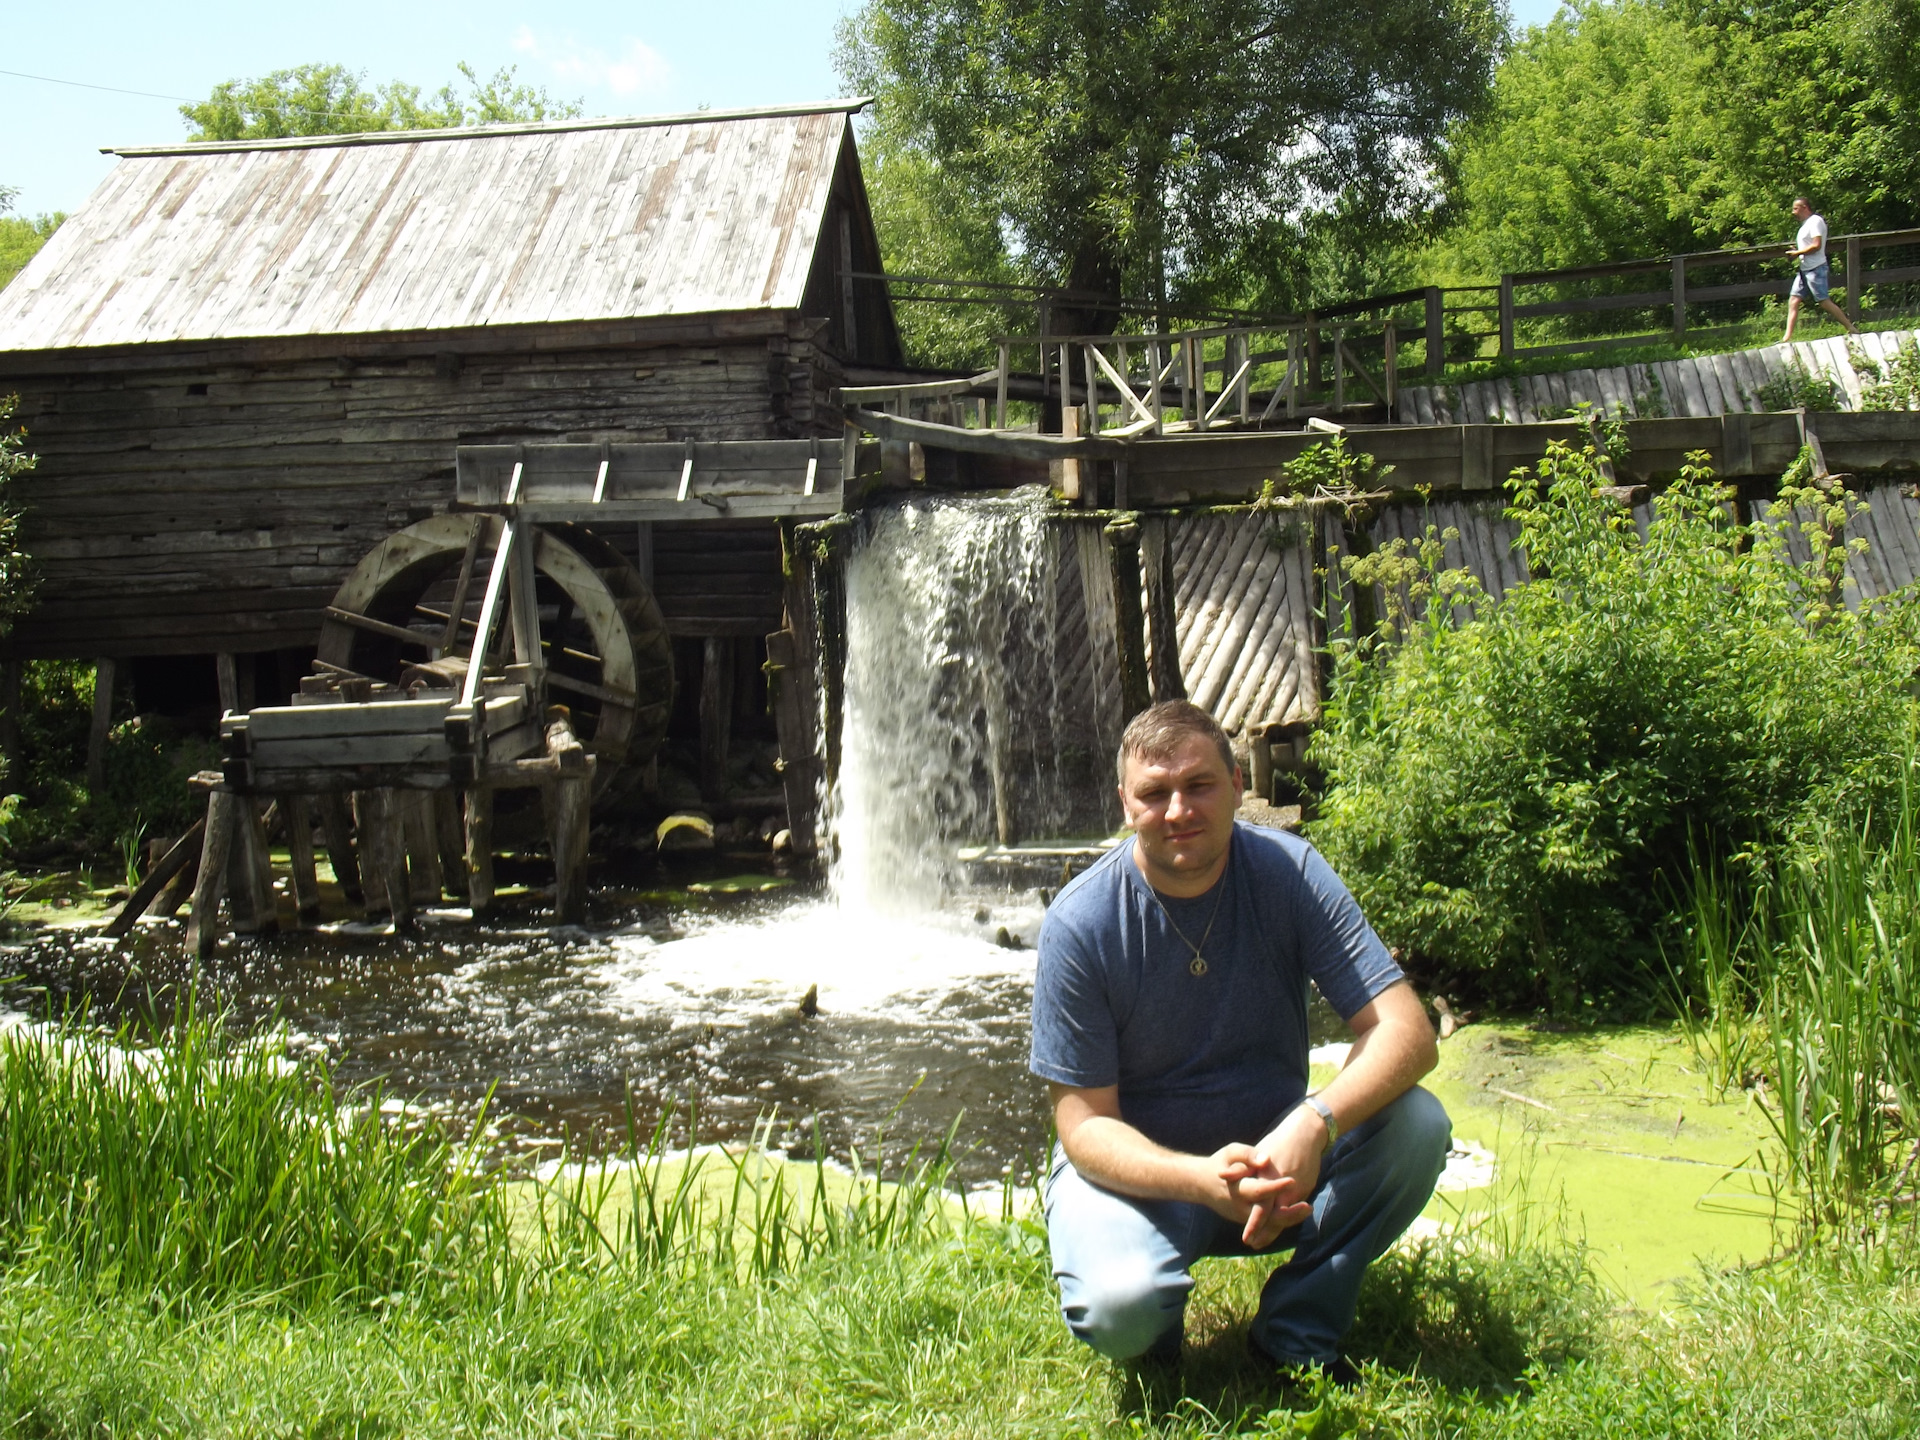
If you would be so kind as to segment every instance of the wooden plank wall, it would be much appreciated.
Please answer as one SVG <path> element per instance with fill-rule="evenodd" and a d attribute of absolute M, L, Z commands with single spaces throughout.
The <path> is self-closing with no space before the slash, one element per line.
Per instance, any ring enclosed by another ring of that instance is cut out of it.
<path fill-rule="evenodd" d="M 551 334 L 508 348 L 506 333 L 333 344 L 333 354 L 291 344 L 153 348 L 152 353 L 71 351 L 39 356 L 0 355 L 0 394 L 16 390 L 38 468 L 19 483 L 24 547 L 39 565 L 39 604 L 11 636 L 10 654 L 87 656 L 254 651 L 312 643 L 323 607 L 348 569 L 387 533 L 445 507 L 452 498 L 454 445 L 481 442 L 788 438 L 838 432 L 837 369 L 813 344 L 821 322 L 765 316 L 748 325 L 676 328 L 655 338 L 629 324 L 619 344 L 604 336 Z M 742 577 L 737 618 L 760 626 L 780 579 L 772 526 L 745 548 L 708 556 L 700 586 L 674 556 L 726 545 L 676 538 L 665 525 L 659 549 L 690 613 L 713 614 L 721 573 Z"/>

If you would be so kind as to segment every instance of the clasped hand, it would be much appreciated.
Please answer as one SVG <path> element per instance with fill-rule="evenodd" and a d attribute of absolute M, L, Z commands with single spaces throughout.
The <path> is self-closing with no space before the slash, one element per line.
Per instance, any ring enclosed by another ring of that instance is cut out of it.
<path fill-rule="evenodd" d="M 1213 1208 L 1225 1217 L 1243 1222 L 1242 1242 L 1255 1251 L 1271 1244 L 1285 1230 L 1305 1220 L 1310 1210 L 1310 1200 L 1319 1179 L 1321 1148 L 1318 1123 L 1306 1137 L 1284 1122 L 1256 1146 L 1239 1143 L 1228 1144 L 1211 1157 L 1223 1186 L 1222 1202 Z"/>

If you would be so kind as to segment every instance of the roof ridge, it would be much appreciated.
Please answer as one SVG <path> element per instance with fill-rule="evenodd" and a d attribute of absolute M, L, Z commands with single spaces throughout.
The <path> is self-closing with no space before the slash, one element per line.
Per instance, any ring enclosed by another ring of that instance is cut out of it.
<path fill-rule="evenodd" d="M 838 112 L 852 114 L 872 103 L 873 97 L 846 97 L 829 101 L 720 111 L 709 110 L 649 116 L 575 118 L 564 120 L 410 130 L 396 130 L 234 141 L 179 142 L 171 145 L 136 147 L 103 146 L 100 153 L 132 158 L 407 143 L 610 129 L 642 128 L 751 119 L 765 119 Z"/>

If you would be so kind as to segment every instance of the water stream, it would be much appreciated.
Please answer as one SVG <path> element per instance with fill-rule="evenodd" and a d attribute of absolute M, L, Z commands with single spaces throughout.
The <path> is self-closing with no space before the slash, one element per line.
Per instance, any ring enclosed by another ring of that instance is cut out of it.
<path fill-rule="evenodd" d="M 876 1128 L 907 1142 L 939 1134 L 962 1112 L 961 1173 L 979 1181 L 1031 1160 L 1045 1137 L 1044 1096 L 1024 1070 L 1033 957 L 1047 875 L 961 864 L 959 847 L 999 840 L 1108 833 L 1113 823 L 1104 677 L 1088 642 L 1085 548 L 1034 494 L 988 500 L 919 499 L 870 513 L 847 572 L 849 650 L 842 778 L 831 821 L 837 859 L 828 878 L 741 900 L 691 894 L 689 882 L 771 865 L 752 856 L 611 858 L 598 869 L 589 930 L 549 933 L 534 902 L 520 920 L 478 930 L 462 910 L 428 911 L 422 939 L 403 941 L 349 925 L 227 946 L 198 981 L 249 1023 L 282 1023 L 297 1043 L 327 1054 L 344 1081 L 370 1081 L 468 1115 L 488 1094 L 507 1131 L 532 1148 L 623 1125 L 629 1103 L 643 1130 L 668 1108 L 698 1103 L 701 1139 L 741 1139 L 769 1111 L 785 1118 L 777 1135 L 797 1150 L 870 1148 Z M 18 948 L 4 998 L 24 1010 L 87 999 L 101 1011 L 194 983 L 177 927 L 143 927 L 130 947 L 59 933 Z M 818 1015 L 799 1012 L 808 987 L 817 987 Z M 543 884 L 545 867 L 528 865 L 524 879 Z"/>

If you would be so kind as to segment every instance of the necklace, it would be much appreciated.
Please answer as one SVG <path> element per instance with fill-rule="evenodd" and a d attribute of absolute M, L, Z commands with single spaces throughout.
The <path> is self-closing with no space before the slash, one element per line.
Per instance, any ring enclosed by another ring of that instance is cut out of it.
<path fill-rule="evenodd" d="M 1205 929 L 1198 944 L 1189 939 L 1174 919 L 1164 901 L 1149 880 L 1147 887 L 1170 927 L 1181 941 L 1193 953 L 1187 969 L 1193 977 L 1204 977 L 1210 968 L 1202 953 L 1217 919 L 1225 891 L 1226 870 L 1223 870 L 1217 889 L 1216 900 Z"/>

